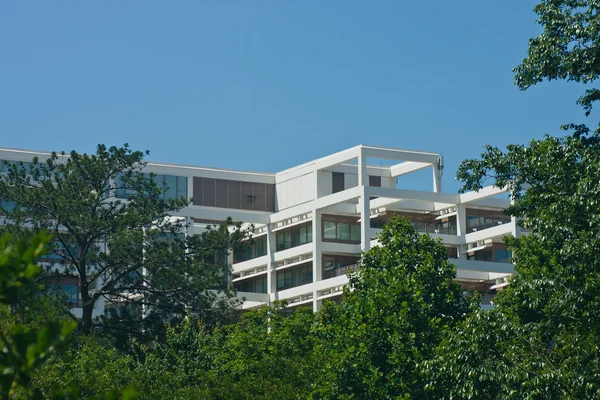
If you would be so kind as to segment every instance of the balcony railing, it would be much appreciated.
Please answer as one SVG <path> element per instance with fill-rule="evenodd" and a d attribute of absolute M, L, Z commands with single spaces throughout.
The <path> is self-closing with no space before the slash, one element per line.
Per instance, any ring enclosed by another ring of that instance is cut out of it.
<path fill-rule="evenodd" d="M 360 265 L 361 264 L 357 263 L 333 269 L 332 270 L 324 271 L 324 279 L 327 279 L 339 276 L 346 275 L 347 275 L 348 272 L 352 272 L 357 271 L 360 267 Z"/>
<path fill-rule="evenodd" d="M 497 226 L 511 223 L 511 219 L 493 219 L 495 220 L 490 220 L 490 221 L 483 224 L 473 225 L 469 225 L 467 229 L 468 232 L 475 232 L 480 231 L 486 229 L 492 228 Z"/>
<path fill-rule="evenodd" d="M 438 234 L 456 235 L 456 227 L 452 226 L 444 226 L 440 224 L 436 224 L 419 222 L 411 222 L 411 224 L 417 232 L 421 233 Z"/>

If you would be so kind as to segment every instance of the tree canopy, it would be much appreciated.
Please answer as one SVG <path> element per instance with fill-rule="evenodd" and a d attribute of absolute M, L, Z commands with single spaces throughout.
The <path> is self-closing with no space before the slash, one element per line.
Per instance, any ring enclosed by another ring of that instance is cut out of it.
<path fill-rule="evenodd" d="M 219 320 L 236 300 L 226 284 L 227 267 L 224 255 L 246 235 L 230 219 L 221 226 L 198 235 L 185 235 L 186 220 L 169 216 L 186 206 L 190 201 L 186 196 L 167 196 L 168 187 L 154 175 L 143 173 L 145 153 L 131 150 L 128 146 L 108 148 L 100 144 L 95 154 L 80 154 L 73 151 L 69 155 L 53 153 L 42 163 L 35 157 L 31 163 L 13 162 L 0 180 L 0 198 L 14 205 L 0 210 L 6 219 L 5 230 L 45 230 L 53 235 L 52 250 L 45 260 L 54 275 L 77 275 L 83 311 L 80 329 L 88 334 L 97 324 L 93 319 L 94 306 L 102 299 L 112 311 L 101 326 L 129 330 L 133 334 L 144 332 L 154 335 L 153 329 L 171 320 L 180 320 L 186 315 L 199 317 L 209 324 Z"/>

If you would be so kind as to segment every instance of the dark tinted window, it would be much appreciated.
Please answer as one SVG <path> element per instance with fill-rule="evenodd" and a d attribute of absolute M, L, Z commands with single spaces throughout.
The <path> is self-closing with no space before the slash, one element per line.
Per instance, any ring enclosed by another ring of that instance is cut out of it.
<path fill-rule="evenodd" d="M 336 193 L 344 190 L 345 189 L 344 178 L 344 173 L 334 172 L 332 174 L 332 193 Z"/>
<path fill-rule="evenodd" d="M 369 186 L 374 187 L 381 187 L 381 176 L 369 176 Z"/>

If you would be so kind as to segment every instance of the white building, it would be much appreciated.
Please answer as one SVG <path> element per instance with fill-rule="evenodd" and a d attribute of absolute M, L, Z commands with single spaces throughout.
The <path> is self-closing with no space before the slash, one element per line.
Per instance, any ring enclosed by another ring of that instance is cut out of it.
<path fill-rule="evenodd" d="M 242 309 L 256 308 L 275 300 L 287 300 L 290 307 L 310 303 L 316 311 L 325 299 L 340 300 L 343 286 L 348 282 L 346 273 L 357 268 L 361 252 L 378 245 L 377 234 L 393 214 L 408 216 L 417 231 L 441 238 L 457 268 L 457 278 L 465 289 L 475 289 L 483 293 L 482 305 L 486 305 L 496 289 L 505 285 L 506 278 L 514 272 L 507 249 L 502 240 L 503 236 L 520 234 L 515 220 L 501 213 L 510 203 L 508 196 L 497 198 L 503 191 L 488 186 L 479 192 L 460 194 L 442 193 L 443 156 L 433 153 L 361 145 L 276 173 L 261 173 L 149 162 L 144 171 L 156 173 L 168 186 L 167 196 L 185 195 L 194 199 L 192 204 L 175 215 L 189 219 L 191 234 L 203 232 L 206 226 L 229 218 L 256 226 L 252 247 L 229 256 L 232 267 L 231 281 L 244 301 Z M 431 170 L 431 191 L 407 190 L 397 186 L 397 178 L 424 169 Z M 48 153 L 0 148 L 0 160 L 29 162 L 35 156 L 46 158 Z M 77 304 L 76 284 L 64 282 L 67 292 L 72 292 L 73 304 Z M 103 313 L 103 303 L 99 302 L 95 315 Z"/>

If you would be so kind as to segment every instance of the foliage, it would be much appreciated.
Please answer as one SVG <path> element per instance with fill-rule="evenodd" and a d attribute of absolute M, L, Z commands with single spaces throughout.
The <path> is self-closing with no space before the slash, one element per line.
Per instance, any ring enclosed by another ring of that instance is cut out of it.
<path fill-rule="evenodd" d="M 420 235 L 414 231 L 408 220 L 395 218 L 385 226 L 379 238 L 382 246 L 373 248 L 363 255 L 360 272 L 351 277 L 349 285 L 344 292 L 345 299 L 339 307 L 331 305 L 325 308 L 324 323 L 317 330 L 320 337 L 317 354 L 323 354 L 323 369 L 318 375 L 312 398 L 368 398 L 373 399 L 396 398 L 422 398 L 424 383 L 419 372 L 419 362 L 429 358 L 440 341 L 442 331 L 454 325 L 464 317 L 470 306 L 463 297 L 458 284 L 454 280 L 456 271 L 454 266 L 447 261 L 447 252 L 441 243 L 426 235 Z"/>
<path fill-rule="evenodd" d="M 33 374 L 31 384 L 45 397 L 49 397 L 57 389 L 67 392 L 73 387 L 78 387 L 78 395 L 84 398 L 105 398 L 113 393 L 119 393 L 135 383 L 135 360 L 130 356 L 120 354 L 110 343 L 102 343 L 102 340 L 92 336 L 77 335 L 70 340 L 67 345 L 58 351 L 46 364 L 42 366 Z"/>
<path fill-rule="evenodd" d="M 6 399 L 10 398 L 21 392 L 28 386 L 31 372 L 47 359 L 56 346 L 65 340 L 66 336 L 75 328 L 76 323 L 62 325 L 55 322 L 50 322 L 37 331 L 28 330 L 25 326 L 13 325 L 8 336 L 3 328 L 0 338 L 3 346 L 0 356 L 0 396 Z M 40 234 L 31 239 L 31 246 L 23 239 L 13 245 L 9 245 L 9 238 L 6 234 L 0 241 L 0 302 L 8 306 L 17 304 L 20 298 L 30 293 L 34 277 L 38 274 L 40 269 L 35 263 L 36 258 L 44 251 L 44 247 L 49 238 L 44 235 Z"/>
<path fill-rule="evenodd" d="M 69 274 L 78 276 L 83 313 L 80 326 L 83 332 L 90 333 L 94 327 L 93 312 L 95 304 L 102 298 L 116 310 L 104 322 L 104 328 L 119 329 L 133 335 L 144 333 L 150 336 L 156 335 L 166 321 L 180 320 L 186 315 L 194 315 L 208 323 L 216 322 L 235 302 L 233 293 L 225 287 L 223 279 L 227 266 L 215 257 L 216 253 L 225 253 L 246 235 L 229 220 L 220 227 L 198 235 L 184 236 L 185 220 L 167 216 L 187 205 L 190 201 L 183 197 L 173 198 L 163 195 L 168 188 L 158 184 L 152 174 L 142 174 L 144 152 L 133 151 L 126 145 L 120 148 L 98 145 L 96 153 L 91 155 L 72 152 L 68 155 L 53 153 L 43 164 L 35 157 L 30 164 L 12 163 L 0 181 L 0 198 L 16 202 L 16 208 L 0 210 L 6 217 L 10 228 L 15 231 L 23 228 L 44 229 L 52 234 L 54 240 L 49 261 L 59 265 L 51 269 L 56 274 Z M 127 199 L 115 198 L 118 192 Z"/>
<path fill-rule="evenodd" d="M 506 153 L 488 146 L 481 160 L 467 160 L 460 167 L 458 177 L 464 182 L 463 191 L 478 189 L 486 178 L 494 179 L 496 186 L 510 189 L 514 203 L 506 212 L 521 219 L 523 227 L 531 231 L 528 235 L 507 239 L 514 255 L 516 274 L 496 299 L 497 310 L 491 313 L 480 312 L 471 317 L 440 346 L 437 359 L 429 365 L 433 390 L 449 389 L 454 397 L 483 398 L 494 392 L 498 398 L 597 398 L 600 394 L 599 356 L 600 330 L 600 265 L 597 255 L 600 250 L 600 143 L 595 136 L 576 135 L 563 138 L 548 137 L 533 141 L 527 146 L 509 146 Z"/>
<path fill-rule="evenodd" d="M 81 399 L 79 388 L 73 384 L 63 390 L 58 390 L 53 386 L 45 396 L 38 390 L 31 390 L 32 376 L 50 360 L 60 345 L 66 342 L 69 335 L 76 327 L 77 323 L 73 321 L 61 322 L 52 319 L 41 324 L 38 319 L 31 322 L 34 327 L 12 323 L 8 325 L 4 319 L 0 333 L 3 348 L 0 354 L 0 398 L 5 399 L 39 399 L 43 398 L 60 399 Z M 34 279 L 40 271 L 40 267 L 35 263 L 37 258 L 44 254 L 50 237 L 40 233 L 27 239 L 13 240 L 6 234 L 0 240 L 0 303 L 12 309 L 29 297 L 38 295 Z M 121 396 L 115 391 L 106 394 L 105 399 L 135 399 L 135 392 L 128 388 L 123 390 Z"/>
<path fill-rule="evenodd" d="M 313 341 L 310 332 L 313 321 L 313 311 L 308 308 L 300 309 L 288 316 L 284 316 L 282 311 L 275 307 L 267 307 L 260 310 L 246 312 L 238 323 L 208 331 L 202 326 L 195 325 L 192 321 L 186 321 L 176 328 L 172 328 L 168 331 L 166 346 L 147 350 L 141 370 L 143 374 L 141 381 L 146 390 L 142 394 L 143 398 L 161 399 L 175 397 L 185 399 L 207 398 L 214 399 L 252 399 L 256 398 L 275 399 L 305 398 L 310 386 L 314 366 L 310 362 L 313 346 Z"/>
<path fill-rule="evenodd" d="M 528 54 L 521 64 L 514 69 L 516 84 L 523 90 L 544 80 L 564 80 L 580 82 L 588 84 L 598 79 L 600 72 L 600 56 L 598 50 L 600 35 L 600 2 L 596 0 L 543 0 L 533 9 L 538 16 L 538 22 L 543 28 L 543 32 L 529 41 Z M 578 100 L 585 110 L 587 116 L 591 112 L 593 103 L 600 99 L 600 90 L 593 88 L 587 90 Z"/>

